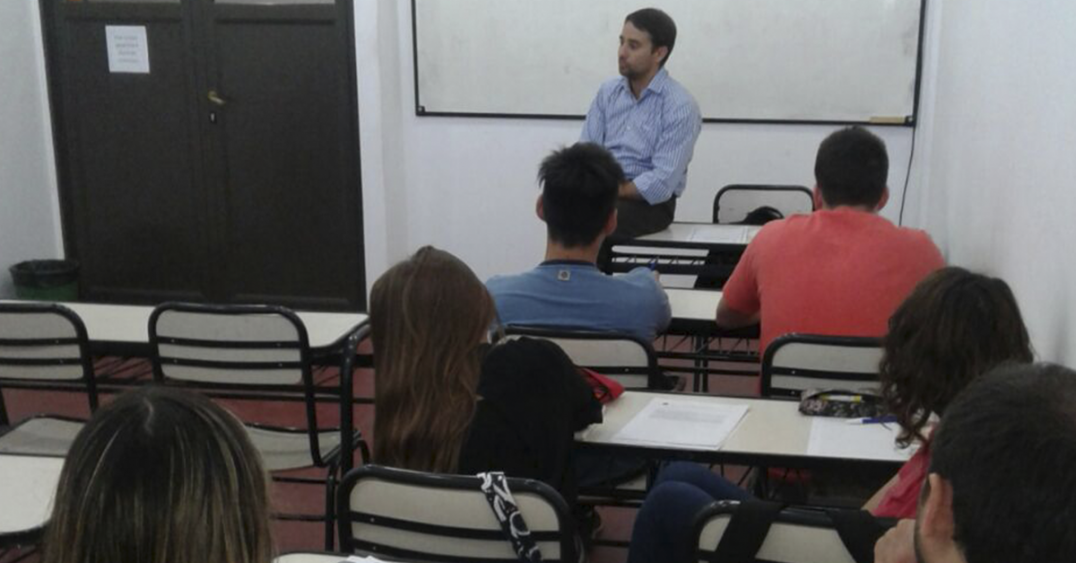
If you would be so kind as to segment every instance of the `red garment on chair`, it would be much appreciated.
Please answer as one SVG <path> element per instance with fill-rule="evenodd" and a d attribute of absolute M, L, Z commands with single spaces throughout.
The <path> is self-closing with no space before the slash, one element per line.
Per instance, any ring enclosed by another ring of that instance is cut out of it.
<path fill-rule="evenodd" d="M 606 376 L 592 370 L 585 368 L 578 368 L 592 389 L 595 398 L 603 404 L 607 404 L 622 395 L 625 389 L 622 384 Z"/>
<path fill-rule="evenodd" d="M 902 467 L 898 473 L 899 478 L 896 484 L 888 490 L 877 507 L 871 512 L 874 516 L 879 517 L 900 518 L 904 519 L 915 518 L 917 511 L 917 505 L 921 487 L 928 474 L 930 457 L 928 444 L 924 444 L 919 449 Z"/>

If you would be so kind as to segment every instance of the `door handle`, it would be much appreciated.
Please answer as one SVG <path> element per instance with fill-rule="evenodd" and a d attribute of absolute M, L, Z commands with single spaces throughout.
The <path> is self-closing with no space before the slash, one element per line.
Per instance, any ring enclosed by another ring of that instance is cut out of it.
<path fill-rule="evenodd" d="M 219 94 L 215 89 L 210 89 L 207 94 L 207 98 L 209 102 L 219 107 L 224 107 L 228 102 L 222 97 Z"/>

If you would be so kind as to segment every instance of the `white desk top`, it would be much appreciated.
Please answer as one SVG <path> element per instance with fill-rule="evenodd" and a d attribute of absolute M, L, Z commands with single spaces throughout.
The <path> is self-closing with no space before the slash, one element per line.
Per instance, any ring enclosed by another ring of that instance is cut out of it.
<path fill-rule="evenodd" d="M 5 507 L 0 512 L 0 535 L 30 531 L 41 527 L 49 520 L 52 507 L 52 500 L 56 490 L 64 460 L 60 457 L 43 457 L 0 454 L 0 506 Z"/>
<path fill-rule="evenodd" d="M 125 344 L 149 344 L 148 322 L 154 306 L 143 306 L 65 302 L 61 304 L 75 312 L 81 318 L 87 329 L 88 337 L 91 342 L 111 342 Z M 367 320 L 367 315 L 360 313 L 296 312 L 306 328 L 310 345 L 313 349 L 323 350 L 333 346 Z"/>
<path fill-rule="evenodd" d="M 274 559 L 274 563 L 334 563 L 363 562 L 369 563 L 380 562 L 387 562 L 388 560 L 379 559 L 372 556 L 365 556 L 342 554 L 335 554 L 319 552 L 295 552 L 281 555 Z M 391 561 L 399 561 L 395 559 Z"/>
<path fill-rule="evenodd" d="M 336 554 L 309 552 L 297 552 L 280 555 L 274 559 L 274 563 L 340 563 L 347 560 L 348 554 Z"/>
<path fill-rule="evenodd" d="M 774 456 L 809 457 L 808 447 L 813 419 L 798 413 L 798 402 L 789 401 L 688 394 L 673 394 L 636 391 L 628 391 L 615 401 L 607 405 L 603 424 L 591 426 L 576 439 L 585 443 L 612 443 L 612 437 L 654 398 L 705 404 L 744 404 L 748 406 L 747 414 L 720 449 L 721 453 L 754 456 Z M 910 454 L 894 451 L 890 457 L 883 459 L 872 457 L 859 458 L 845 456 L 840 459 L 859 459 L 900 463 L 906 461 Z M 894 439 L 897 433 L 896 425 L 892 425 Z M 670 445 L 669 450 L 678 449 Z"/>
<path fill-rule="evenodd" d="M 717 307 L 722 297 L 722 291 L 673 288 L 666 288 L 665 291 L 668 296 L 672 313 L 672 318 L 677 319 L 696 321 L 715 321 Z"/>
<path fill-rule="evenodd" d="M 697 245 L 713 245 L 713 244 L 746 246 L 762 227 L 754 226 L 705 223 L 679 222 L 673 222 L 667 229 L 637 238 L 632 241 L 632 245 L 643 245 L 647 242 L 676 243 L 693 243 Z"/>

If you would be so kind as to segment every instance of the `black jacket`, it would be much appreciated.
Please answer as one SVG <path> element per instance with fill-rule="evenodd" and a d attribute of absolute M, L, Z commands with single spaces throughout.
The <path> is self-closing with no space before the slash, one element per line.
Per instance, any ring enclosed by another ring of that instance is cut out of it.
<path fill-rule="evenodd" d="M 460 452 L 459 474 L 472 474 L 485 471 L 503 471 L 507 476 L 538 479 L 557 489 L 571 507 L 577 497 L 572 452 L 575 432 L 601 420 L 601 405 L 594 397 L 588 384 L 564 352 L 554 344 L 544 340 L 521 338 L 489 348 L 483 363 L 478 389 L 479 400 L 473 421 Z"/>

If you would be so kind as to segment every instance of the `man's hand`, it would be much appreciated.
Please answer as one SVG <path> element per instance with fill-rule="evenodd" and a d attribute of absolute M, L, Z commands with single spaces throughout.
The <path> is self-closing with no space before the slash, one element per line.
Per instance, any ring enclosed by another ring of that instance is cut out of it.
<path fill-rule="evenodd" d="M 901 520 L 898 525 L 890 529 L 875 545 L 875 563 L 917 563 L 915 552 L 914 541 L 915 520 Z"/>
<path fill-rule="evenodd" d="M 730 307 L 723 301 L 720 301 L 716 313 L 716 323 L 719 327 L 727 329 L 732 329 L 759 324 L 760 320 L 760 312 L 749 314 L 742 313 Z"/>
<path fill-rule="evenodd" d="M 618 192 L 618 197 L 628 199 L 643 200 L 642 196 L 632 181 L 628 181 L 620 184 Z"/>

